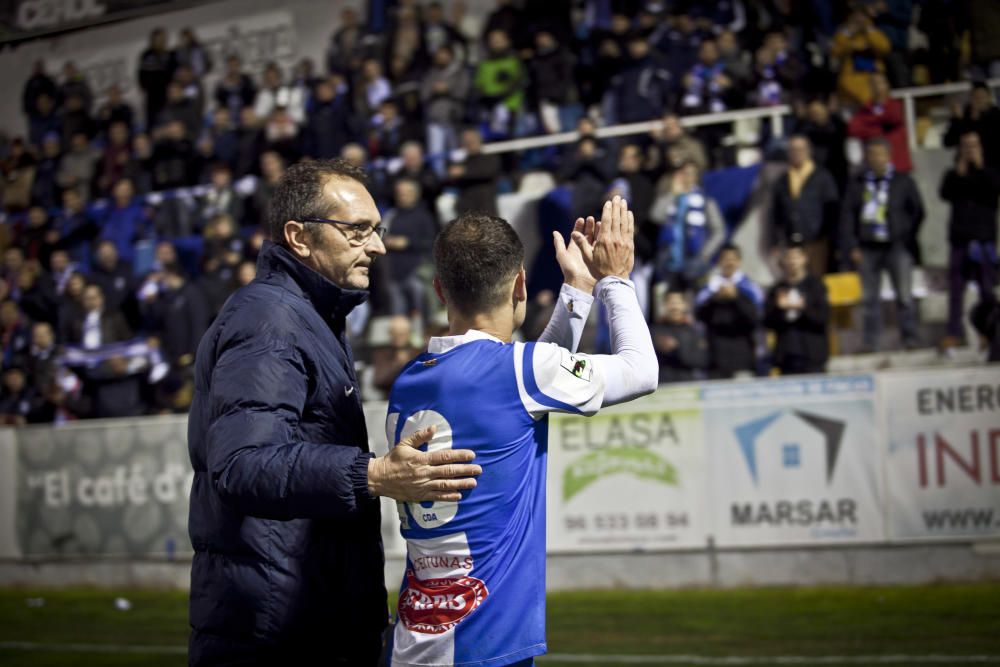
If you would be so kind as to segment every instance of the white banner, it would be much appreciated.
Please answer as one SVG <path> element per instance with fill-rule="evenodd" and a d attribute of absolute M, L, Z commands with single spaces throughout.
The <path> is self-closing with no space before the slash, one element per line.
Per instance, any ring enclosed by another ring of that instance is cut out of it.
<path fill-rule="evenodd" d="M 548 503 L 547 534 L 549 551 L 624 551 L 705 546 L 708 535 L 705 488 L 704 442 L 697 386 L 663 388 L 643 400 L 607 409 L 590 418 L 552 414 L 550 418 L 547 499 Z"/>
<path fill-rule="evenodd" d="M 888 440 L 886 467 L 889 496 L 889 538 L 898 540 L 988 536 L 1000 536 L 1000 372 L 996 366 L 945 373 L 938 371 L 887 373 L 880 377 Z"/>
<path fill-rule="evenodd" d="M 865 374 L 857 376 L 796 379 L 704 385 L 702 392 L 715 538 L 719 546 L 740 546 L 871 542 L 885 539 L 882 503 L 881 455 L 874 417 L 874 378 Z"/>

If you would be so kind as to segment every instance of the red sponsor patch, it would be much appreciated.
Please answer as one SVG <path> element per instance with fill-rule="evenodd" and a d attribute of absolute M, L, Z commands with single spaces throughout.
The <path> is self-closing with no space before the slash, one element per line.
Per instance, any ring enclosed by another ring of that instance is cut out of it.
<path fill-rule="evenodd" d="M 411 569 L 406 572 L 407 586 L 402 592 L 398 605 L 398 613 L 407 628 L 412 631 L 428 634 L 441 634 L 454 627 L 482 603 L 488 595 L 488 591 L 483 581 L 473 577 L 455 577 L 418 580 Z"/>

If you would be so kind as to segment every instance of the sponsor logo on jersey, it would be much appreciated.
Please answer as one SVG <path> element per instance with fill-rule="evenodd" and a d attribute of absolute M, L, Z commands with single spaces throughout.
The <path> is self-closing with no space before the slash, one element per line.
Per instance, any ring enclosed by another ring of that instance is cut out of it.
<path fill-rule="evenodd" d="M 398 606 L 399 617 L 409 630 L 425 634 L 441 634 L 453 628 L 475 610 L 488 597 L 488 591 L 484 582 L 474 577 L 453 577 L 418 580 L 412 569 L 406 572 L 407 587 L 401 593 Z"/>
<path fill-rule="evenodd" d="M 572 354 L 564 350 L 560 361 L 560 365 L 571 374 L 578 378 L 588 382 L 591 381 L 593 370 L 592 366 L 587 359 L 581 359 Z"/>

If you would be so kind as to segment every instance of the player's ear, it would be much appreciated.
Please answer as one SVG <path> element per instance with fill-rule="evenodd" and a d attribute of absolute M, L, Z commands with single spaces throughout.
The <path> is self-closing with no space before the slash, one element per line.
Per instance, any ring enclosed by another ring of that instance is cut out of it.
<path fill-rule="evenodd" d="M 432 282 L 434 290 L 440 302 L 443 306 L 447 307 L 447 303 L 443 289 L 438 276 L 435 275 Z"/>
<path fill-rule="evenodd" d="M 513 295 L 515 304 L 522 301 L 526 302 L 528 298 L 526 284 L 526 272 L 522 265 L 522 267 L 515 278 Z"/>

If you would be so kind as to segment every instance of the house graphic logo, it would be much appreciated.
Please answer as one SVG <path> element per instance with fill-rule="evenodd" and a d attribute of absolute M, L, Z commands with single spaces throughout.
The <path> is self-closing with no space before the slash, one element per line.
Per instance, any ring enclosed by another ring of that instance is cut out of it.
<path fill-rule="evenodd" d="M 777 411 L 734 428 L 734 432 L 745 462 L 755 486 L 758 486 L 758 444 L 764 434 L 783 416 L 790 415 L 818 432 L 822 437 L 825 449 L 825 476 L 828 484 L 832 481 L 846 425 L 845 422 L 799 410 L 786 410 Z M 781 445 L 781 458 L 783 469 L 795 469 L 801 465 L 801 453 L 802 443 L 790 442 Z"/>

